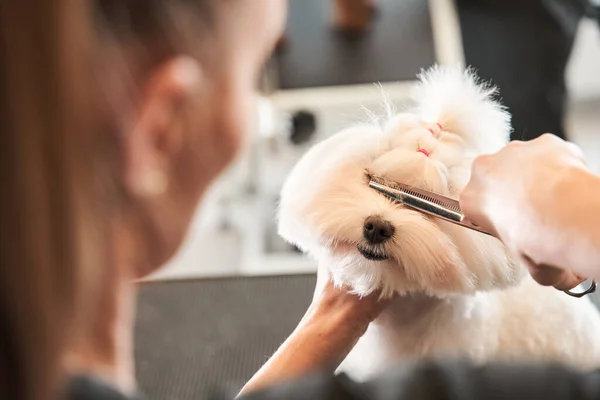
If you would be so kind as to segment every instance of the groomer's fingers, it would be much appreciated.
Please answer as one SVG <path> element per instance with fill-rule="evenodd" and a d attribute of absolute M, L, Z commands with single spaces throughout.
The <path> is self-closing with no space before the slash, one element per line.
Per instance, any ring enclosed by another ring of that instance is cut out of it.
<path fill-rule="evenodd" d="M 585 280 L 578 277 L 576 275 L 569 271 L 560 270 L 554 267 L 544 266 L 538 266 L 530 269 L 530 273 L 535 280 L 542 285 L 547 286 L 552 286 L 557 289 L 562 291 L 574 289 Z"/>
<path fill-rule="evenodd" d="M 488 174 L 493 165 L 495 160 L 497 156 L 496 154 L 486 154 L 478 156 L 474 159 L 471 168 L 471 176 L 470 180 L 477 183 L 476 187 L 482 184 L 488 179 Z"/>
<path fill-rule="evenodd" d="M 530 274 L 535 281 L 544 286 L 552 286 L 559 290 L 570 290 L 576 287 L 586 280 L 567 270 L 563 270 L 555 267 L 544 265 L 535 265 L 528 257 L 524 256 L 523 259 L 529 270 Z"/>
<path fill-rule="evenodd" d="M 582 279 L 573 273 L 569 271 L 564 271 L 563 275 L 559 278 L 561 279 L 553 285 L 556 289 L 564 291 L 573 289 L 581 284 L 586 279 Z M 553 267 L 548 267 L 551 268 Z"/>
<path fill-rule="evenodd" d="M 587 165 L 587 161 L 583 151 L 579 146 L 573 143 L 560 138 L 558 136 L 548 133 L 546 133 L 537 138 L 541 141 L 546 141 L 552 143 L 554 143 L 559 146 L 565 146 L 573 156 L 585 166 Z"/>
<path fill-rule="evenodd" d="M 484 213 L 482 209 L 483 200 L 478 195 L 476 188 L 474 190 L 472 185 L 464 189 L 460 195 L 459 202 L 460 207 L 467 219 L 489 233 L 493 236 L 500 239 L 500 238 L 495 228 Z"/>
<path fill-rule="evenodd" d="M 587 161 L 583 151 L 580 147 L 571 142 L 567 142 L 567 144 L 572 152 L 584 166 L 587 166 Z"/>

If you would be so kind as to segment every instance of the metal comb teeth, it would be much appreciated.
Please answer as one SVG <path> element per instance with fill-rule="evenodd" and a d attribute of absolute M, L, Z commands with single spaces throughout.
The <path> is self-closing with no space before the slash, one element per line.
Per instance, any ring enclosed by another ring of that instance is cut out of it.
<path fill-rule="evenodd" d="M 370 176 L 369 186 L 377 191 L 406 205 L 434 215 L 448 219 L 457 222 L 463 222 L 463 215 L 458 202 L 443 196 L 436 197 L 434 193 L 426 191 L 393 181 L 388 180 L 377 176 Z"/>
<path fill-rule="evenodd" d="M 454 204 L 451 204 L 415 191 L 412 187 L 398 183 L 395 185 L 397 189 L 402 191 L 407 194 L 417 197 L 435 204 L 437 204 L 458 213 L 462 213 L 460 207 Z"/>

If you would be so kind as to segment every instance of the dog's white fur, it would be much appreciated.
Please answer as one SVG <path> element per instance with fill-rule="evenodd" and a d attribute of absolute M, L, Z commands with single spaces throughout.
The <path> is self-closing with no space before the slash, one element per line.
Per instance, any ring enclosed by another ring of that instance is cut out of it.
<path fill-rule="evenodd" d="M 364 296 L 380 288 L 384 297 L 396 292 L 400 295 L 369 328 L 340 368 L 357 379 L 365 379 L 400 360 L 446 357 L 466 357 L 476 362 L 499 361 L 557 361 L 584 368 L 600 366 L 600 315 L 587 299 L 576 299 L 554 289 L 538 286 L 496 239 L 424 215 L 393 203 L 367 186 L 368 176 L 373 174 L 456 198 L 468 180 L 473 158 L 479 154 L 497 151 L 507 142 L 510 131 L 510 115 L 495 99 L 496 89 L 479 81 L 470 70 L 434 67 L 420 76 L 421 83 L 414 89 L 415 108 L 391 118 L 382 126 L 366 124 L 349 128 L 313 147 L 297 164 L 282 189 L 279 213 L 279 232 L 287 240 L 318 260 L 320 272 L 328 271 L 336 284 L 349 286 L 356 294 Z M 363 237 L 364 220 L 372 215 L 391 223 L 395 229 L 393 236 L 383 244 L 369 245 Z M 365 252 L 388 259 L 374 262 L 362 256 Z M 325 274 L 320 273 L 316 290 L 325 282 Z"/>

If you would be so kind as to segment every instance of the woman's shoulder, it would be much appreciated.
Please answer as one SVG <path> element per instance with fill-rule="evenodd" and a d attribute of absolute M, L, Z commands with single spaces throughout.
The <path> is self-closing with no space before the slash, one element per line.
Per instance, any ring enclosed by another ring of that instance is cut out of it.
<path fill-rule="evenodd" d="M 298 381 L 280 385 L 246 396 L 243 400 L 273 400 L 277 399 L 304 400 L 438 400 L 446 399 L 475 400 L 489 398 L 492 393 L 495 399 L 518 400 L 534 399 L 557 400 L 568 399 L 595 400 L 600 399 L 600 370 L 585 372 L 576 371 L 563 366 L 555 365 L 494 365 L 476 366 L 466 362 L 442 362 L 420 365 L 403 365 L 393 368 L 372 381 L 357 383 L 344 376 L 314 375 Z"/>
<path fill-rule="evenodd" d="M 139 395 L 132 396 L 128 396 L 119 391 L 111 385 L 100 379 L 92 376 L 84 375 L 78 375 L 72 377 L 69 381 L 65 393 L 64 400 L 143 400 Z"/>

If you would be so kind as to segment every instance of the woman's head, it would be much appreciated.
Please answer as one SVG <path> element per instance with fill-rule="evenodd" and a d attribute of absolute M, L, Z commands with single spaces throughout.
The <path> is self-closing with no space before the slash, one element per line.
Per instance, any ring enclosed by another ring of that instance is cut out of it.
<path fill-rule="evenodd" d="M 183 0 L 173 1 L 155 0 L 137 1 L 105 0 L 98 2 L 96 25 L 101 34 L 97 63 L 101 82 L 105 85 L 103 115 L 118 145 L 118 169 L 113 171 L 125 199 L 123 212 L 147 234 L 141 244 L 146 250 L 147 257 L 139 267 L 142 274 L 162 263 L 178 246 L 200 196 L 207 185 L 232 159 L 252 125 L 254 90 L 261 67 L 281 32 L 284 2 L 280 0 Z"/>
<path fill-rule="evenodd" d="M 93 325 L 105 323 L 99 307 L 122 281 L 141 276 L 162 265 L 179 247 L 199 199 L 210 182 L 230 163 L 252 126 L 252 103 L 258 74 L 283 26 L 284 0 L 62 0 L 50 2 L 38 0 L 36 6 L 10 2 L 0 8 L 0 158 L 3 193 L 0 203 L 0 328 L 0 398 L 40 398 L 54 381 L 68 340 Z"/>

